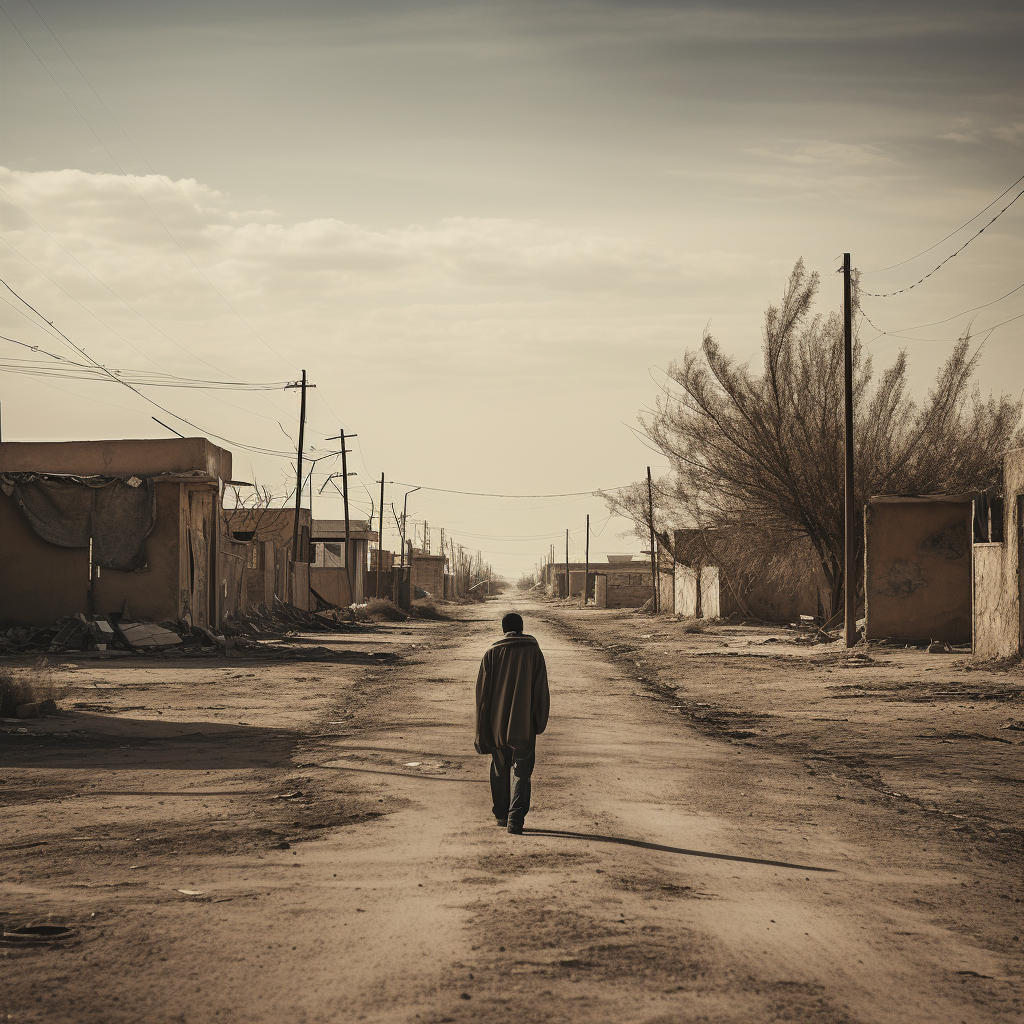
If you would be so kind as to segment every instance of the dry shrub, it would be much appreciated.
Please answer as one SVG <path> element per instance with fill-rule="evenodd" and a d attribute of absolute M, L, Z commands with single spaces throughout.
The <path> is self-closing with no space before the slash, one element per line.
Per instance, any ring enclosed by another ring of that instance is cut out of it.
<path fill-rule="evenodd" d="M 18 669 L 13 672 L 0 675 L 0 716 L 11 717 L 15 715 L 17 706 L 49 699 L 58 700 L 66 696 L 68 691 L 56 678 L 49 662 L 41 656 L 30 669 Z"/>
<path fill-rule="evenodd" d="M 396 605 L 389 598 L 369 598 L 366 607 L 366 613 L 369 618 L 378 621 L 405 621 L 408 616 Z"/>
<path fill-rule="evenodd" d="M 414 617 L 440 621 L 447 620 L 448 617 L 437 607 L 431 599 L 425 599 L 413 602 L 411 608 L 411 613 Z"/>
<path fill-rule="evenodd" d="M 0 716 L 7 717 L 15 717 L 17 705 L 35 702 L 36 696 L 31 681 L 25 678 L 5 674 L 0 677 Z"/>
<path fill-rule="evenodd" d="M 705 626 L 700 620 L 692 619 L 684 622 L 682 626 L 682 632 L 690 634 L 699 634 L 705 632 Z"/>

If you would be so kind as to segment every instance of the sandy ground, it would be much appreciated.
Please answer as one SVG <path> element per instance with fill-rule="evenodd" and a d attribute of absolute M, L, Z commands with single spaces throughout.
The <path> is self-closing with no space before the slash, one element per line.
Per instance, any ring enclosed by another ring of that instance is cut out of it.
<path fill-rule="evenodd" d="M 1023 717 L 1020 674 L 972 671 L 956 656 L 879 649 L 851 662 L 844 651 L 772 641 L 772 631 L 732 626 L 694 634 L 685 623 L 627 613 L 580 611 L 515 600 L 547 654 L 552 690 L 552 724 L 539 742 L 533 809 L 521 838 L 492 824 L 485 760 L 472 751 L 472 691 L 479 659 L 509 601 L 459 610 L 456 623 L 410 622 L 382 628 L 346 650 L 402 654 L 398 664 L 255 663 L 242 660 L 63 664 L 54 671 L 74 713 L 33 723 L 0 723 L 0 798 L 3 802 L 0 917 L 7 931 L 29 924 L 68 925 L 68 937 L 32 947 L 0 947 L 0 1019 L 18 1022 L 577 1022 L 898 1022 L 991 1024 L 1024 1020 L 1021 731 L 1001 727 Z"/>

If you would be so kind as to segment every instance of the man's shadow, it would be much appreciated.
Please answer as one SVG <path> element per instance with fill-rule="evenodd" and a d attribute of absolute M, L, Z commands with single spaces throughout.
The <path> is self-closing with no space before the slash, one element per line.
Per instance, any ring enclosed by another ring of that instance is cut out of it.
<path fill-rule="evenodd" d="M 679 848 L 626 838 L 557 830 L 525 828 L 523 834 L 532 836 L 580 840 L 629 846 L 637 848 L 679 855 L 777 867 L 796 870 L 830 873 L 834 873 L 835 869 L 824 868 L 779 861 Z"/>

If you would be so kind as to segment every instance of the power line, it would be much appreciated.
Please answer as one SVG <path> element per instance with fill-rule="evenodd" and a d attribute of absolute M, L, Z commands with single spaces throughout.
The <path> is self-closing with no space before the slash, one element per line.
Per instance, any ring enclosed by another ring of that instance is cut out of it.
<path fill-rule="evenodd" d="M 245 444 L 206 430 L 197 424 L 158 403 L 127 381 L 121 379 L 93 358 L 82 348 L 75 343 L 21 296 L 4 280 L 0 277 L 0 283 L 63 339 L 66 343 L 94 366 L 105 373 L 109 378 L 127 388 L 143 400 L 178 420 L 209 436 L 254 453 L 292 459 L 292 452 L 281 452 Z"/>
<path fill-rule="evenodd" d="M 89 363 L 81 363 L 47 351 L 19 340 L 0 335 L 0 339 L 49 356 L 60 365 L 27 359 L 0 359 L 0 368 L 9 372 L 38 376 L 55 376 L 67 379 L 98 380 L 108 380 L 113 373 L 121 383 L 127 382 L 140 386 L 186 388 L 197 390 L 211 390 L 222 389 L 242 391 L 266 391 L 282 389 L 287 382 L 272 382 L 218 381 L 180 377 L 172 374 L 164 374 L 138 370 L 110 368 Z"/>
<path fill-rule="evenodd" d="M 915 255 L 890 266 L 870 271 L 861 271 L 862 274 L 870 274 L 879 273 L 896 268 L 910 262 L 935 248 L 966 227 L 989 209 L 1018 185 L 1024 182 L 1023 176 L 988 204 L 984 208 L 942 239 Z"/>
<path fill-rule="evenodd" d="M 532 499 L 561 497 L 596 496 L 603 490 L 620 490 L 629 485 L 623 485 L 613 488 L 597 489 L 584 492 L 568 492 L 545 494 L 513 494 L 478 492 L 472 492 L 419 485 L 414 485 L 408 482 L 392 481 L 386 482 L 396 486 L 420 487 L 421 490 L 443 493 L 487 497 L 518 499 Z"/>
<path fill-rule="evenodd" d="M 0 3 L 0 10 L 39 63 L 85 123 L 115 166 L 147 209 L 194 268 L 243 325 L 274 354 L 283 361 L 294 368 L 294 364 L 275 349 L 253 328 L 207 276 L 171 231 L 138 189 L 131 177 L 123 168 L 79 107 L 53 74 Z"/>
<path fill-rule="evenodd" d="M 940 342 L 947 339 L 928 339 L 907 337 L 896 332 L 888 332 L 881 329 L 861 310 L 860 314 L 870 326 L 879 332 L 878 337 L 871 339 L 871 344 L 880 337 L 885 336 L 897 338 L 903 340 L 925 342 Z M 1020 313 L 999 323 L 978 332 L 978 334 L 986 337 L 998 328 L 1024 317 L 1024 313 Z M 916 328 L 907 328 L 911 330 Z"/>
<path fill-rule="evenodd" d="M 1024 288 L 1024 282 L 998 298 L 986 303 L 968 309 L 942 320 L 912 327 L 900 328 L 899 331 L 911 331 L 928 327 L 941 325 L 949 322 L 969 313 L 982 309 L 995 304 Z M 890 334 L 891 332 L 882 331 L 881 334 Z M 876 330 L 880 330 L 877 326 L 872 323 Z"/>
<path fill-rule="evenodd" d="M 907 292 L 925 281 L 961 252 L 974 240 L 1005 213 L 1024 193 L 1023 191 L 1018 194 L 989 221 L 956 250 L 916 282 L 901 289 L 886 293 L 871 293 L 859 291 L 859 296 L 880 297 L 889 297 Z"/>

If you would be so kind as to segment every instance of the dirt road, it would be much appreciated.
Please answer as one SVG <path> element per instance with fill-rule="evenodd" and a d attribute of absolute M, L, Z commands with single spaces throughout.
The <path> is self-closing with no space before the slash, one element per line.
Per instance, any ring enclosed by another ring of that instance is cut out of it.
<path fill-rule="evenodd" d="M 0 1018 L 18 1022 L 540 1022 L 906 1022 L 990 1024 L 1024 1019 L 1020 869 L 999 846 L 980 846 L 855 776 L 838 777 L 784 744 L 711 734 L 679 713 L 681 704 L 636 678 L 651 671 L 597 647 L 570 613 L 521 601 L 516 602 L 547 655 L 552 692 L 552 724 L 539 742 L 533 808 L 523 837 L 511 837 L 492 823 L 485 760 L 472 751 L 472 688 L 479 660 L 509 602 L 462 610 L 456 623 L 404 622 L 369 638 L 363 648 L 404 655 L 395 666 L 230 664 L 120 669 L 95 665 L 61 671 L 79 704 L 91 693 L 99 709 L 1 736 L 4 818 L 1 919 L 6 927 L 48 921 L 73 927 L 68 938 L 31 948 L 3 947 Z M 719 663 L 707 657 L 685 671 L 712 690 Z"/>

